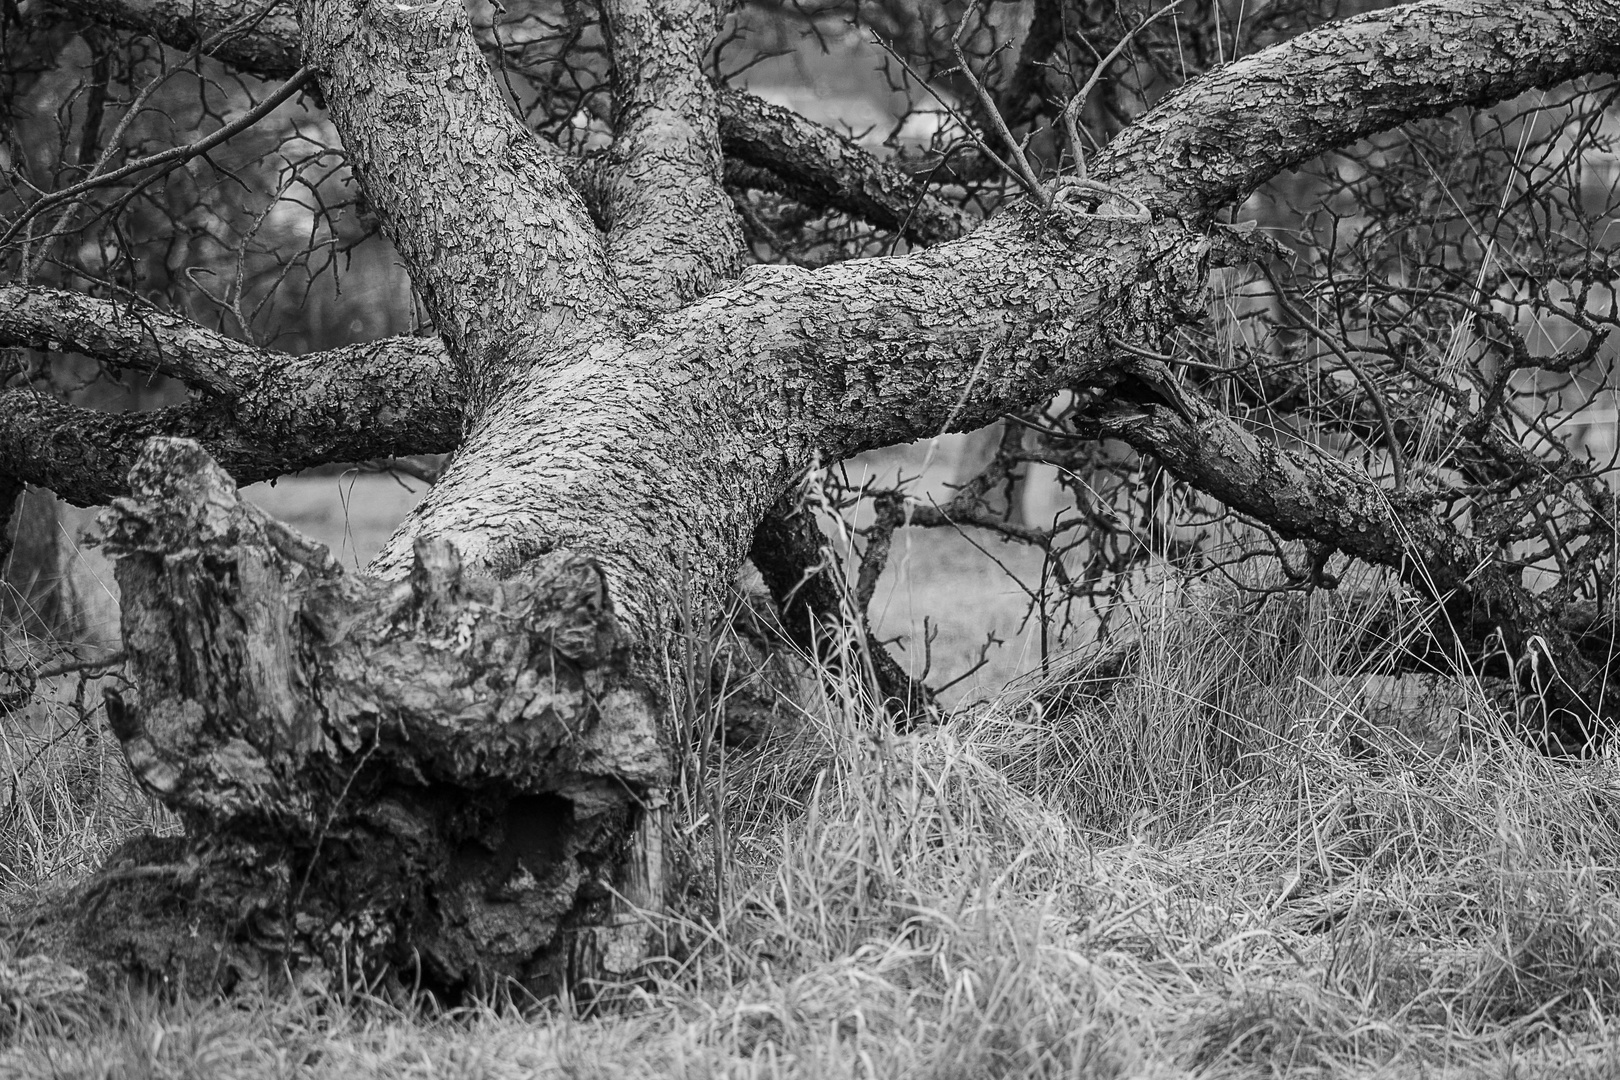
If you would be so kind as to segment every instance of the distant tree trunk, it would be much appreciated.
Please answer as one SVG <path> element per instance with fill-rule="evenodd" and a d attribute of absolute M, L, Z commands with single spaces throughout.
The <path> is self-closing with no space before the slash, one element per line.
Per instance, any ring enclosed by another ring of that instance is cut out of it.
<path fill-rule="evenodd" d="M 59 501 L 47 489 L 17 486 L 10 523 L 0 541 L 0 621 L 22 636 L 20 644 L 46 654 L 57 643 L 74 644 L 83 641 L 86 632 L 76 576 L 73 572 L 71 550 L 66 546 Z"/>

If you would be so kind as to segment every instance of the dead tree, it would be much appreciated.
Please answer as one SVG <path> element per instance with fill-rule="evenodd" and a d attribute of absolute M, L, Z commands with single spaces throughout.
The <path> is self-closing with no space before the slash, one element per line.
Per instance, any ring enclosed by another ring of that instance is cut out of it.
<path fill-rule="evenodd" d="M 1279 448 L 1181 384 L 1159 353 L 1179 329 L 1201 323 L 1210 273 L 1266 254 L 1214 219 L 1280 171 L 1394 125 L 1620 67 L 1620 5 L 1611 0 L 1430 0 L 1327 24 L 1191 80 L 1090 155 L 1086 177 L 1019 166 L 1026 191 L 976 227 L 899 167 L 788 111 L 715 84 L 707 57 L 721 8 L 704 0 L 604 0 L 600 7 L 610 138 L 597 152 L 569 154 L 565 128 L 520 123 L 485 50 L 489 33 L 458 2 L 70 0 L 23 11 L 12 33 L 44 38 L 63 21 L 130 30 L 284 84 L 261 98 L 260 117 L 295 93 L 317 94 L 366 203 L 407 268 L 435 332 L 288 357 L 129 299 L 37 285 L 38 254 L 79 197 L 130 162 L 15 191 L 3 238 L 14 283 L 0 290 L 0 344 L 84 355 L 183 381 L 188 400 L 150 413 L 97 413 L 17 385 L 0 396 L 0 473 L 86 504 L 113 500 L 106 544 L 118 556 L 134 694 L 108 704 L 135 775 L 187 821 L 187 840 L 135 851 L 89 898 L 101 940 L 138 965 L 207 968 L 200 950 L 230 943 L 216 967 L 305 954 L 420 966 L 440 986 L 508 976 L 535 983 L 633 969 L 646 945 L 635 908 L 660 896 L 659 810 L 666 774 L 657 657 L 683 589 L 701 611 L 731 582 L 766 514 L 815 462 L 990 422 L 1070 388 L 1088 389 L 1081 432 L 1119 438 L 1279 533 L 1392 567 L 1446 610 L 1458 635 L 1544 649 L 1566 673 L 1561 707 L 1591 727 L 1608 657 L 1431 501 L 1386 489 L 1354 466 Z M 354 573 L 236 497 L 235 485 L 321 463 L 452 448 L 453 463 L 366 573 Z M 884 226 L 917 245 L 910 253 L 803 267 L 744 265 L 757 221 L 740 214 L 728 178 Z M 982 152 L 1022 157 L 986 133 Z M 212 143 L 177 148 L 175 160 L 208 154 Z"/>

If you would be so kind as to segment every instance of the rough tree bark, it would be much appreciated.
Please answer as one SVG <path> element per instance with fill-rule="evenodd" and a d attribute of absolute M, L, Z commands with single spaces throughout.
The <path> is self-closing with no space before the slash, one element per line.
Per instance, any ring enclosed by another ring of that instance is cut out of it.
<path fill-rule="evenodd" d="M 96 903 L 121 905 L 110 939 L 156 969 L 194 955 L 196 938 L 152 933 L 181 904 L 231 942 L 230 964 L 251 967 L 260 952 L 421 963 L 444 986 L 508 976 L 534 983 L 630 969 L 645 936 L 626 905 L 658 902 L 658 792 L 664 777 L 655 658 L 683 589 L 703 611 L 732 579 L 768 510 L 815 461 L 985 423 L 1067 387 L 1110 390 L 1096 423 L 1281 530 L 1406 570 L 1415 585 L 1528 637 L 1558 630 L 1527 592 L 1478 570 L 1482 558 L 1447 522 L 1384 494 L 1363 474 L 1293 459 L 1181 390 L 1167 368 L 1118 343 L 1157 344 L 1202 314 L 1208 272 L 1250 253 L 1209 219 L 1282 169 L 1401 121 L 1620 66 L 1620 3 L 1434 0 L 1331 25 L 1224 68 L 1176 93 L 1098 155 L 1090 174 L 1147 207 L 1147 216 L 1064 177 L 1048 183 L 1049 210 L 1018 202 L 973 232 L 913 254 L 806 269 L 742 267 L 740 230 L 724 186 L 728 165 L 774 170 L 783 190 L 942 242 L 964 225 L 854 145 L 747 97 L 714 91 L 699 65 L 718 10 L 706 0 L 607 0 L 603 7 L 615 68 L 614 146 L 583 165 L 523 129 L 505 106 L 460 3 L 311 0 L 253 21 L 257 4 L 70 0 L 74 12 L 187 45 L 214 26 L 246 18 L 218 54 L 267 76 L 309 62 L 360 183 L 423 296 L 444 344 L 399 339 L 295 360 L 250 349 L 152 312 L 19 286 L 0 300 L 0 345 L 56 342 L 115 362 L 173 372 L 196 389 L 193 404 L 145 417 L 91 415 L 15 391 L 0 410 L 0 471 L 90 502 L 127 489 L 106 520 L 123 590 L 126 646 L 139 690 L 108 707 L 137 777 L 187 818 L 187 841 L 106 875 Z M 236 498 L 234 483 L 327 460 L 442 448 L 460 439 L 454 462 L 364 576 L 354 574 Z"/>

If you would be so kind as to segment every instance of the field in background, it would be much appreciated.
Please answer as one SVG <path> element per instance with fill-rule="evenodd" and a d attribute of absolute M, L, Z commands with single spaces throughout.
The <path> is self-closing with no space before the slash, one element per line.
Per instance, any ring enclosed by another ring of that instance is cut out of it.
<path fill-rule="evenodd" d="M 271 483 L 254 484 L 242 490 L 245 496 L 280 520 L 329 547 L 343 565 L 353 568 L 364 567 L 423 495 L 427 486 L 418 480 L 383 475 L 351 472 L 333 476 L 290 477 Z"/>
<path fill-rule="evenodd" d="M 1391 679 L 1378 655 L 1344 670 L 1363 618 L 1325 594 L 1254 605 L 1232 588 L 1168 580 L 1132 608 L 1132 649 L 1059 655 L 1050 667 L 913 736 L 894 736 L 860 685 L 807 676 L 762 746 L 686 767 L 670 831 L 682 870 L 680 903 L 657 921 L 671 958 L 641 985 L 608 989 L 595 1005 L 494 1002 L 450 1013 L 352 972 L 332 972 L 287 991 L 206 1003 L 93 990 L 78 971 L 33 948 L 21 913 L 0 942 L 0 1076 L 39 1077 L 945 1077 L 1606 1077 L 1620 1074 L 1620 776 L 1609 762 L 1551 763 L 1496 735 L 1501 718 L 1485 689 L 1470 681 Z M 19 914 L 41 893 L 65 904 L 111 845 L 137 828 L 174 828 L 128 786 L 95 711 L 96 685 L 60 679 L 44 701 L 5 719 L 0 895 Z M 985 617 L 1016 627 L 1023 595 L 995 569 L 973 570 L 960 539 L 911 530 L 874 608 L 885 634 L 940 619 L 939 653 L 974 654 Z M 362 565 L 416 497 L 386 477 L 296 479 L 248 491 L 259 504 Z M 84 573 L 106 577 L 92 550 Z"/>

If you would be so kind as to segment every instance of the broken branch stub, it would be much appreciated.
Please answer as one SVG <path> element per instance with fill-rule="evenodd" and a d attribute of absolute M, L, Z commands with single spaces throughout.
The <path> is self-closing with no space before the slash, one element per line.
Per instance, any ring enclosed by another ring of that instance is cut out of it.
<path fill-rule="evenodd" d="M 109 719 L 140 784 L 184 817 L 191 872 L 176 885 L 206 907 L 209 865 L 260 876 L 259 906 L 216 918 L 237 940 L 284 955 L 415 963 L 441 987 L 463 987 L 509 977 L 542 989 L 562 979 L 621 974 L 644 955 L 645 922 L 614 917 L 627 892 L 644 904 L 660 897 L 656 856 L 655 811 L 667 761 L 658 737 L 657 696 L 636 663 L 594 562 L 571 552 L 545 555 L 518 577 L 495 581 L 464 574 L 455 548 L 445 540 L 419 539 L 409 580 L 390 582 L 344 571 L 328 552 L 241 499 L 231 478 L 189 439 L 152 439 L 131 473 L 131 497 L 117 500 L 102 519 L 122 590 L 124 637 L 137 689 L 134 701 L 108 694 Z"/>

